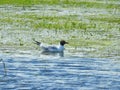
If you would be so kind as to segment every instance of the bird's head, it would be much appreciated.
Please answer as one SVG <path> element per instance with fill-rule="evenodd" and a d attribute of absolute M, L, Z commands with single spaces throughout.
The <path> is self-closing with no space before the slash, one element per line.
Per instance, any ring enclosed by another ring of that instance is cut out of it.
<path fill-rule="evenodd" d="M 67 44 L 69 43 L 64 40 L 61 40 L 60 43 L 60 45 L 65 46 L 63 45 Z"/>

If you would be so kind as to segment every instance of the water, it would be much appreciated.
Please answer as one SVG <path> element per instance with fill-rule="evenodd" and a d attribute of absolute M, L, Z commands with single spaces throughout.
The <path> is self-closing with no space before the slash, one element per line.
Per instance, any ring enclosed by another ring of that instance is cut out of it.
<path fill-rule="evenodd" d="M 58 57 L 47 56 L 43 57 L 39 57 L 20 55 L 15 55 L 17 56 L 11 55 L 0 55 L 1 58 L 3 58 L 5 65 L 6 63 L 7 74 L 4 78 L 4 69 L 2 64 L 0 61 L 0 90 L 120 90 L 120 61 L 111 60 L 94 58 L 82 58 L 74 56 Z"/>

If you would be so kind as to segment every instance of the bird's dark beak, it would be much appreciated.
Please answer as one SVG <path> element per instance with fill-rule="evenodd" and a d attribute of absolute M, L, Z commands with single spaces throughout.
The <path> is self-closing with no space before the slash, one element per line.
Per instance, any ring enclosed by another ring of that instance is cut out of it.
<path fill-rule="evenodd" d="M 67 42 L 65 42 L 65 44 L 70 44 Z"/>

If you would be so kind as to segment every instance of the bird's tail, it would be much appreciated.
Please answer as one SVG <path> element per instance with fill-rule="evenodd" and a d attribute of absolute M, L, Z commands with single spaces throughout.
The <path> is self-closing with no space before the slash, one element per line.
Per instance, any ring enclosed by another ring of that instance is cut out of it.
<path fill-rule="evenodd" d="M 33 40 L 35 44 L 40 46 L 41 44 L 41 42 L 37 41 L 34 39 Z"/>

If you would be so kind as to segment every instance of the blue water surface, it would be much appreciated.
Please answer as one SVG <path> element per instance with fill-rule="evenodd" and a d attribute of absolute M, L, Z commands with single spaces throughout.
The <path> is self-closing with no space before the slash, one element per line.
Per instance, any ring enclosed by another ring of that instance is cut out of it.
<path fill-rule="evenodd" d="M 2 62 L 0 62 L 0 90 L 120 90 L 120 61 L 118 60 L 101 59 L 95 58 L 82 58 L 73 56 L 65 57 L 59 57 L 53 58 L 48 56 L 48 58 L 36 57 L 31 57 L 19 56 L 13 57 L 15 56 L 0 55 L 2 59 L 3 59 L 6 66 L 7 71 L 7 75 L 5 77 L 4 74 L 4 70 Z"/>

